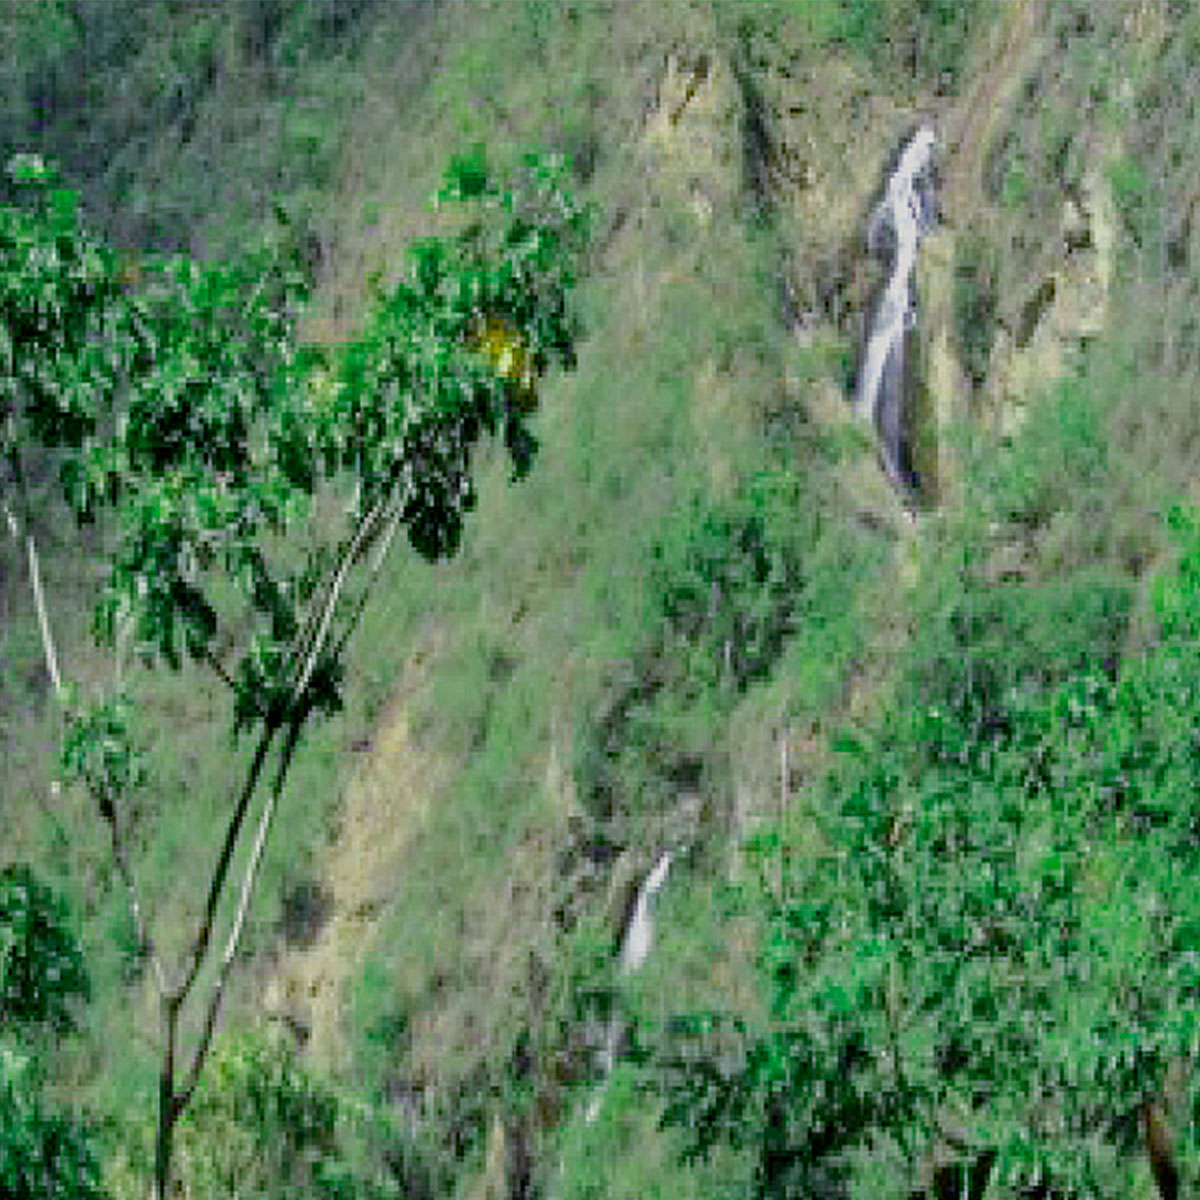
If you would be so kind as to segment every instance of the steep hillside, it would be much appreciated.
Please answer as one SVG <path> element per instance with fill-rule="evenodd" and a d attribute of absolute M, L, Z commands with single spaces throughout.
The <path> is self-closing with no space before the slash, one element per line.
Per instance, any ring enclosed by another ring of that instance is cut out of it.
<path fill-rule="evenodd" d="M 1171 561 L 1163 515 L 1173 500 L 1195 498 L 1196 440 L 1194 71 L 1200 26 L 1186 6 L 1148 3 L 761 2 L 244 4 L 46 5 L 38 19 L 6 8 L 4 81 L 14 96 L 0 138 L 57 153 L 96 221 L 123 247 L 226 254 L 268 222 L 273 200 L 303 233 L 318 285 L 303 334 L 327 344 L 355 337 L 375 282 L 399 278 L 406 244 L 454 220 L 430 205 L 450 153 L 479 144 L 502 170 L 532 146 L 563 151 L 599 220 L 577 296 L 585 330 L 575 370 L 540 382 L 535 471 L 514 486 L 500 452 L 488 453 L 461 554 L 431 568 L 406 549 L 393 553 L 354 650 L 346 711 L 314 731 L 296 765 L 217 1041 L 263 1030 L 344 1104 L 338 1151 L 348 1181 L 313 1195 L 527 1197 L 898 1195 L 966 1158 L 912 1117 L 914 1150 L 879 1141 L 800 1177 L 815 1126 L 771 1108 L 793 1077 L 752 1074 L 754 1038 L 780 1024 L 776 966 L 800 923 L 789 883 L 833 856 L 836 803 L 872 756 L 898 779 L 922 754 L 912 714 L 953 709 L 980 735 L 1010 692 L 1042 696 L 1084 669 L 1111 677 L 1159 639 L 1152 578 Z M 52 1068 L 59 1093 L 106 1120 L 105 1176 L 115 1196 L 142 1192 L 152 1129 L 154 1010 L 101 834 L 81 798 L 54 784 L 57 735 L 22 558 L 3 543 L 4 858 L 32 860 L 71 898 L 97 982 L 83 1041 L 62 1046 Z M 898 496 L 847 402 L 881 278 L 864 248 L 865 221 L 901 142 L 920 119 L 938 129 L 940 224 L 921 246 L 915 427 L 923 486 L 917 498 Z M 216 687 L 188 668 L 153 683 L 138 726 L 151 748 L 156 790 L 138 820 L 138 866 L 163 949 L 183 947 L 243 751 L 230 752 Z M 87 643 L 87 605 L 104 530 L 78 555 L 46 482 L 37 530 L 65 655 L 85 683 L 107 669 Z M 615 955 L 641 880 L 665 849 L 676 855 L 655 909 L 655 949 L 637 974 L 622 975 Z M 680 1062 L 745 1087 L 729 1133 L 718 1102 L 679 1101 Z M 1154 1195 L 1131 1140 L 1095 1194 Z M 195 1124 L 187 1163 L 217 1154 L 223 1127 Z M 603 1045 L 615 1013 L 628 1029 L 602 1096 Z M 682 1038 L 697 1013 L 712 1017 L 703 1053 Z M 888 848 L 913 814 L 889 809 Z M 1016 1175 L 985 1195 L 1024 1196 Z"/>

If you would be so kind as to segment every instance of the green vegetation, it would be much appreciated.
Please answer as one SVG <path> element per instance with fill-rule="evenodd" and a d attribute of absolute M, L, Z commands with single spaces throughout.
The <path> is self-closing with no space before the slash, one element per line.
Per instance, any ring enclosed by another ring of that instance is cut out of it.
<path fill-rule="evenodd" d="M 105 1195 L 91 1131 L 73 1116 L 47 1103 L 41 1093 L 42 1083 L 33 1058 L 0 1040 L 0 1192 L 14 1200 L 101 1200 Z"/>
<path fill-rule="evenodd" d="M 6 184 L 4 312 L 5 498 L 20 536 L 4 554 L 0 711 L 5 887 L 31 862 L 23 929 L 79 931 L 54 951 L 72 995 L 34 981 L 26 946 L 0 921 L 0 1004 L 41 1012 L 4 1058 L 0 1191 L 45 1194 L 44 1146 L 62 1144 L 62 1195 L 143 1195 L 155 1171 L 156 977 L 161 963 L 192 962 L 196 914 L 263 725 L 303 728 L 266 854 L 233 853 L 228 878 L 257 873 L 253 899 L 218 903 L 213 931 L 242 922 L 208 1059 L 204 1007 L 178 1038 L 176 1160 L 190 1194 L 335 1197 L 954 1196 L 1165 1197 L 1199 1178 L 1193 911 L 1198 520 L 1189 515 L 1198 458 L 1193 116 L 1197 19 L 1182 6 L 1051 4 L 1027 31 L 1003 6 L 921 3 L 330 5 L 58 4 L 6 9 L 2 142 L 60 159 L 106 237 L 85 234 L 68 193 L 28 178 Z M 931 111 L 948 132 L 945 314 L 980 424 L 930 430 L 930 446 L 954 447 L 961 490 L 910 527 L 877 477 L 869 436 L 840 413 L 869 288 L 860 266 L 861 219 L 898 133 Z M 614 951 L 639 879 L 665 845 L 676 851 L 644 969 L 622 975 Z M 530 144 L 570 151 L 574 183 L 601 215 L 576 290 L 585 339 L 562 305 L 584 207 L 522 154 Z M 396 463 L 420 462 L 402 545 L 377 565 L 347 551 L 382 544 Z M 325 656 L 294 658 L 340 564 L 353 560 Z M 31 596 L 37 560 L 68 706 L 66 723 Z M 1139 1124 L 1161 1108 L 1171 1153 L 1147 1167 Z M 614 1015 L 627 1027 L 602 1095 L 599 1051 Z M 196 997 L 223 993 L 221 964 L 197 974 Z M 94 596 L 107 579 L 100 649 L 89 638 Z M 1012 80 L 985 74 L 1022 37 Z M 296 323 L 339 345 L 304 345 Z"/>
<path fill-rule="evenodd" d="M 0 870 L 0 1194 L 18 1200 L 92 1200 L 103 1196 L 94 1131 L 73 1112 L 45 1096 L 45 1061 L 53 1055 L 55 1039 L 66 1039 L 77 1031 L 81 1002 L 89 997 L 90 984 L 64 902 L 24 863 L 11 863 Z"/>
<path fill-rule="evenodd" d="M 179 1152 L 182 1169 L 190 1187 L 203 1194 L 220 1195 L 246 1191 L 259 1195 L 285 1195 L 305 1190 L 321 1194 L 324 1171 L 335 1170 L 334 1151 L 338 1111 L 336 1099 L 311 1081 L 296 1062 L 294 1051 L 257 1038 L 227 1039 L 213 1055 L 204 1080 L 180 1127 Z"/>
<path fill-rule="evenodd" d="M 914 1188 L 955 1195 L 1151 1196 L 1185 1194 L 1200 1156 L 1195 1068 L 1195 905 L 1182 881 L 1195 867 L 1195 515 L 1170 505 L 1188 486 L 1179 466 L 1195 447 L 1167 451 L 1148 425 L 1186 431 L 1194 417 L 1192 372 L 1162 339 L 1184 312 L 1169 279 L 1159 226 L 1178 182 L 1160 154 L 1168 121 L 1148 117 L 1110 173 L 1131 281 L 1112 298 L 1119 332 L 1081 353 L 1068 376 L 1029 405 L 1019 432 L 1002 439 L 975 437 L 962 512 L 930 523 L 900 687 L 879 722 L 844 735 L 835 767 L 803 793 L 803 835 L 763 833 L 761 977 L 764 1017 L 717 1007 L 662 1026 L 656 1055 L 668 1122 L 689 1138 L 689 1154 L 703 1158 L 724 1147 L 751 1157 L 754 1195 L 909 1196 Z M 987 378 L 991 310 L 1000 310 L 1019 259 L 978 232 L 958 244 L 956 314 L 965 367 L 978 384 Z M 1142 1128 L 1161 1103 L 1171 1114 L 1166 1148 L 1139 1162 Z M 1146 586 L 1146 564 L 1161 561 L 1169 522 L 1172 561 Z M 1152 363 L 1160 399 L 1138 377 Z M 1150 295 L 1162 296 L 1161 308 L 1139 312 Z M 1032 193 L 1019 199 L 1028 220 Z"/>
<path fill-rule="evenodd" d="M 808 36 L 821 46 L 846 50 L 896 78 L 907 76 L 909 80 L 932 85 L 941 93 L 954 92 L 960 85 L 972 39 L 994 16 L 994 6 L 985 0 L 957 3 L 952 0 L 914 0 L 910 3 L 879 4 L 873 0 L 775 0 L 752 4 L 729 0 L 721 6 L 728 18 L 738 20 L 747 33 L 757 24 L 769 36 L 790 20 L 799 20 Z"/>
<path fill-rule="evenodd" d="M 852 1195 L 905 1196 L 922 1161 L 966 1167 L 986 1157 L 998 1186 L 1046 1178 L 1061 1195 L 1128 1195 L 1137 1106 L 1160 1089 L 1172 1064 L 1191 1055 L 1195 1036 L 1195 904 L 1181 878 L 1194 867 L 1194 689 L 1196 519 L 1178 512 L 1181 563 L 1155 589 L 1162 643 L 1115 680 L 1103 673 L 1105 639 L 1084 635 L 1062 661 L 1061 680 L 1019 678 L 1010 658 L 1017 644 L 1040 666 L 1065 650 L 1060 630 L 1077 626 L 1076 604 L 1065 602 L 1043 630 L 991 645 L 951 614 L 947 623 L 957 642 L 943 657 L 925 640 L 913 657 L 907 702 L 877 738 L 860 744 L 809 803 L 821 849 L 794 862 L 782 891 L 763 894 L 767 931 L 762 961 L 773 1031 L 750 1034 L 737 1022 L 736 1059 L 674 1048 L 670 1119 L 690 1130 L 695 1152 L 724 1139 L 757 1153 L 756 1194 L 773 1197 L 844 1182 Z M 993 601 L 1015 617 L 1030 600 L 1054 603 L 1010 584 Z M 1200 1099 L 1191 1083 L 1184 1104 L 1191 1124 L 1200 1116 Z M 690 1042 L 714 1036 L 712 1019 L 694 1022 Z M 1192 1164 L 1199 1148 L 1189 1139 L 1183 1159 Z M 1015 672 L 1001 681 L 986 666 Z"/>
<path fill-rule="evenodd" d="M 306 254 L 316 260 L 328 254 L 317 233 L 322 193 L 335 182 L 341 144 L 362 98 L 357 73 L 347 69 L 347 50 L 371 36 L 379 24 L 369 5 L 315 0 L 294 4 L 237 0 L 202 13 L 191 6 L 147 0 L 100 0 L 84 5 L 54 0 L 25 10 L 12 5 L 0 19 L 5 56 L 0 66 L 7 101 L 0 125 L 0 149 L 32 145 L 61 163 L 72 179 L 82 181 L 84 206 L 120 247 L 229 256 L 270 222 L 269 200 L 286 207 L 306 231 Z M 386 30 L 380 39 L 396 50 Z M 421 68 L 407 64 L 419 80 Z"/>
<path fill-rule="evenodd" d="M 0 870 L 0 1015 L 5 1025 L 44 1025 L 59 1032 L 71 1029 L 74 1024 L 69 1005 L 74 998 L 88 999 L 90 986 L 77 942 L 64 924 L 62 901 L 40 882 L 26 863 L 12 863 Z"/>
<path fill-rule="evenodd" d="M 974 387 L 979 387 L 986 377 L 994 332 L 995 310 L 997 299 L 995 248 L 981 236 L 964 234 L 955 244 L 954 295 L 955 329 L 962 366 Z"/>
<path fill-rule="evenodd" d="M 132 789 L 142 783 L 120 693 L 77 708 L 69 698 L 64 766 L 86 784 L 111 832 L 116 865 L 130 893 L 139 940 L 149 952 L 164 1014 L 155 1178 L 160 1197 L 170 1190 L 173 1128 L 196 1092 L 270 824 L 308 716 L 338 710 L 342 653 L 397 524 L 406 526 L 413 549 L 432 560 L 457 550 L 463 513 L 473 506 L 469 456 L 479 435 L 501 428 L 518 477 L 528 471 L 534 449 L 511 381 L 480 348 L 484 326 L 500 328 L 528 363 L 530 381 L 555 357 L 570 361 L 572 334 L 564 303 L 585 218 L 558 186 L 560 172 L 531 158 L 520 192 L 502 192 L 491 183 L 482 153 L 453 159 L 441 198 L 483 208 L 452 243 L 429 239 L 415 246 L 412 279 L 379 299 L 374 319 L 336 368 L 336 382 L 313 399 L 307 378 L 318 356 L 296 351 L 289 326 L 303 284 L 283 258 L 202 267 L 182 258 L 147 265 L 151 285 L 134 300 L 119 288 L 114 257 L 78 230 L 72 192 L 44 192 L 48 175 L 37 156 L 16 157 L 9 169 L 14 181 L 37 189 L 32 212 L 6 208 L 0 233 L 4 254 L 1 304 L 9 359 L 4 455 L 23 515 L 31 513 L 24 462 L 39 451 L 65 451 L 58 470 L 68 500 L 81 524 L 112 506 L 121 529 L 96 621 L 97 635 L 116 650 L 119 681 L 123 640 L 131 638 L 145 666 L 160 658 L 177 671 L 183 656 L 209 664 L 232 691 L 232 732 L 258 727 L 258 744 L 229 823 L 194 943 L 177 978 L 164 971 L 142 919 L 124 834 Z M 217 912 L 254 795 L 277 734 L 284 742 L 257 828 L 226 950 L 205 1010 L 203 1033 L 178 1091 L 174 1072 L 179 1020 L 209 952 Z M 304 518 L 317 486 L 348 473 L 356 484 L 349 531 L 334 540 L 310 542 L 298 567 L 273 548 Z M 231 669 L 216 654 L 225 623 L 245 648 Z M 65 697 L 42 608 L 47 666 L 60 697 Z M 370 551 L 374 560 L 366 572 L 353 570 Z M 228 604 L 240 590 L 244 612 Z"/>

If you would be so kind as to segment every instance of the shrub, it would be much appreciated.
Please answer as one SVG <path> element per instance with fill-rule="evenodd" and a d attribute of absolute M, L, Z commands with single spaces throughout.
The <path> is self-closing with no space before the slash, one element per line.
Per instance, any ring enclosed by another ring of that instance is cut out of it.
<path fill-rule="evenodd" d="M 221 1039 L 178 1130 L 181 1171 L 196 1195 L 288 1195 L 311 1184 L 323 1159 L 335 1157 L 335 1134 L 338 1111 L 336 1098 L 306 1072 L 291 1049 L 257 1033 Z"/>
<path fill-rule="evenodd" d="M 28 864 L 13 863 L 0 870 L 0 1024 L 39 1025 L 61 1032 L 75 1027 L 70 1005 L 74 998 L 88 999 L 90 983 L 77 942 L 68 927 L 65 906 L 49 888 L 37 880 Z"/>
<path fill-rule="evenodd" d="M 100 1200 L 102 1195 L 96 1161 L 91 1151 L 87 1128 L 70 1116 L 47 1106 L 41 1098 L 38 1078 L 29 1059 L 0 1043 L 0 1195 L 7 1200 Z"/>

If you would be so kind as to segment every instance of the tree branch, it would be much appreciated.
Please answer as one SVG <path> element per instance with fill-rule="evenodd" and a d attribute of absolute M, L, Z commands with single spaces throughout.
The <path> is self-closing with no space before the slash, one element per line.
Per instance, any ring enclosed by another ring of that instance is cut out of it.
<path fill-rule="evenodd" d="M 336 654 L 340 656 L 360 619 L 370 593 L 400 522 L 403 510 L 398 488 L 393 494 L 390 517 L 381 541 L 368 568 L 368 576 L 353 612 L 337 643 Z"/>
<path fill-rule="evenodd" d="M 25 539 L 31 585 L 47 669 L 59 703 L 64 702 L 64 692 L 40 578 L 39 560 L 33 535 L 27 529 Z M 13 541 L 20 541 L 20 525 L 7 502 L 0 499 Z"/>
<path fill-rule="evenodd" d="M 243 880 L 237 909 L 224 952 L 217 981 L 208 1005 L 201 1040 L 193 1056 L 186 1081 L 173 1101 L 176 1112 L 182 1112 L 190 1102 L 211 1046 L 216 1021 L 230 969 L 236 954 L 268 835 L 303 723 L 303 717 L 292 719 L 282 750 L 274 782 L 260 818 L 250 858 Z"/>
<path fill-rule="evenodd" d="M 33 535 L 28 533 L 26 540 L 31 581 L 48 672 L 57 698 L 61 704 L 64 699 L 64 692 L 41 585 L 37 551 Z"/>
<path fill-rule="evenodd" d="M 397 486 L 393 485 L 391 489 L 381 497 L 372 510 L 360 523 L 346 549 L 331 581 L 328 593 L 316 615 L 310 620 L 308 629 L 297 643 L 297 658 L 307 649 L 305 660 L 292 691 L 293 704 L 299 700 L 307 688 L 324 644 L 348 570 L 361 555 L 375 534 L 389 507 L 396 503 Z"/>
<path fill-rule="evenodd" d="M 206 649 L 204 653 L 204 660 L 214 671 L 224 684 L 225 683 L 232 691 L 237 692 L 237 686 L 235 682 L 212 652 Z"/>
<path fill-rule="evenodd" d="M 250 801 L 256 788 L 270 746 L 279 727 L 269 720 L 261 736 L 246 780 L 227 829 L 226 835 L 210 885 L 204 916 L 192 948 L 190 966 L 184 979 L 171 994 L 180 1001 L 188 994 L 202 965 L 210 943 L 218 905 Z"/>
<path fill-rule="evenodd" d="M 268 749 L 279 726 L 268 721 L 258 746 L 252 766 L 233 814 L 211 883 L 204 918 L 194 943 L 187 975 L 174 994 L 181 999 L 188 994 L 201 967 L 211 939 L 217 908 L 249 804 L 257 785 Z M 374 509 L 360 524 L 344 553 L 319 613 L 310 624 L 311 637 L 301 640 L 309 642 L 308 652 L 290 696 L 291 722 L 295 724 L 299 704 L 309 683 L 327 636 L 332 617 L 349 568 L 360 556 L 390 504 L 396 502 L 394 489 L 377 503 Z M 298 737 L 298 729 L 288 737 Z"/>
<path fill-rule="evenodd" d="M 369 569 L 371 574 L 355 615 L 339 643 L 340 650 L 361 611 L 365 595 L 378 572 L 401 517 L 399 489 L 393 488 L 364 520 L 344 553 L 316 622 L 308 653 L 291 695 L 291 713 L 287 734 L 272 790 L 262 812 L 217 981 L 206 1012 L 204 1028 L 183 1087 L 172 1100 L 175 1112 L 182 1112 L 190 1102 L 208 1054 L 227 979 L 238 946 L 264 848 L 306 713 L 301 701 L 326 640 L 347 572 L 365 549 L 390 511 L 390 522 Z M 251 772 L 230 826 L 210 892 L 205 920 L 194 948 L 192 965 L 187 978 L 174 995 L 181 1002 L 193 984 L 209 945 L 217 904 L 248 805 L 255 789 L 274 730 L 268 726 L 260 743 Z"/>
<path fill-rule="evenodd" d="M 136 935 L 140 946 L 144 947 L 151 962 L 160 999 L 167 994 L 165 973 L 144 919 L 139 900 L 131 867 L 129 863 L 127 848 L 120 834 L 116 807 L 110 796 L 107 803 L 100 803 L 101 810 L 110 828 L 113 855 L 120 875 L 128 891 Z"/>

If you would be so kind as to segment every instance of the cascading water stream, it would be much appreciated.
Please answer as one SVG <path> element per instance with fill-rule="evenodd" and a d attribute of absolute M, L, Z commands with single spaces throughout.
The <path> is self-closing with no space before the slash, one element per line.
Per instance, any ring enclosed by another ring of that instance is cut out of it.
<path fill-rule="evenodd" d="M 869 220 L 867 241 L 870 252 L 889 263 L 890 273 L 871 322 L 854 403 L 859 417 L 872 420 L 879 434 L 888 473 L 899 485 L 912 485 L 913 471 L 909 461 L 905 406 L 906 376 L 906 340 L 915 324 L 914 274 L 920 240 L 934 222 L 932 169 L 937 136 L 930 125 L 921 125 L 910 138 L 889 178 L 885 194 Z"/>
<path fill-rule="evenodd" d="M 632 916 L 623 935 L 619 959 L 619 972 L 623 977 L 634 973 L 643 965 L 649 954 L 653 940 L 652 902 L 665 883 L 672 859 L 671 851 L 664 851 L 640 887 Z M 598 1115 L 608 1079 L 614 1063 L 623 1023 L 615 1016 L 609 1022 L 601 1058 L 603 1078 L 589 1105 L 586 1115 L 586 1123 L 591 1124 Z"/>

